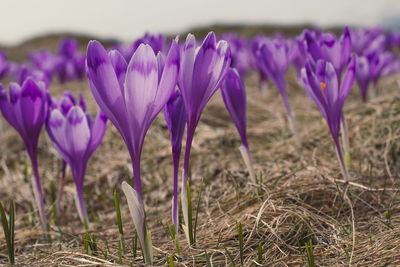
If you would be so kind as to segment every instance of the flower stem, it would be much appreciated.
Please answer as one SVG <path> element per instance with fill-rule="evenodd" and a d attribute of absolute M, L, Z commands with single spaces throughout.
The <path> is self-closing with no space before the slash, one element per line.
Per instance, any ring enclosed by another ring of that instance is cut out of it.
<path fill-rule="evenodd" d="M 189 160 L 191 147 L 195 130 L 195 126 L 188 124 L 187 131 L 187 135 L 185 151 L 184 162 L 184 166 L 182 184 L 181 198 L 183 215 L 185 224 L 184 231 L 190 246 L 191 244 L 192 246 L 193 238 L 191 223 L 192 218 L 191 213 L 191 203 L 188 202 L 192 201 L 188 198 L 188 192 L 190 196 L 190 190 L 188 190 L 189 180 L 188 182 L 189 164 Z"/>
<path fill-rule="evenodd" d="M 57 214 L 60 214 L 61 202 L 62 197 L 63 193 L 64 184 L 66 173 L 66 163 L 63 159 L 62 161 L 61 174 L 58 184 L 58 187 L 56 200 L 56 204 Z"/>
<path fill-rule="evenodd" d="M 177 151 L 173 151 L 173 155 L 174 175 L 174 180 L 173 203 L 173 209 L 172 213 L 174 226 L 175 230 L 175 233 L 178 234 L 179 225 L 178 218 L 178 179 L 179 163 L 180 153 L 180 149 Z"/>
<path fill-rule="evenodd" d="M 143 205 L 142 194 L 141 180 L 140 165 L 140 155 L 136 155 L 138 156 L 135 156 L 132 163 L 133 167 L 134 181 L 134 189 L 136 192 L 138 196 L 138 199 L 141 205 Z"/>
<path fill-rule="evenodd" d="M 37 160 L 37 153 L 32 152 L 34 153 L 29 153 L 29 156 L 31 160 L 34 176 L 32 177 L 32 181 L 35 200 L 38 207 L 41 218 L 43 230 L 46 231 L 48 230 L 47 223 L 46 215 L 45 213 L 43 195 L 41 186 Z"/>
<path fill-rule="evenodd" d="M 83 225 L 89 226 L 89 220 L 83 195 L 83 190 L 82 186 L 84 185 L 76 185 L 76 193 L 77 191 L 76 198 L 76 204 L 81 221 L 85 224 Z"/>
<path fill-rule="evenodd" d="M 348 129 L 346 120 L 344 115 L 342 112 L 341 121 L 341 126 L 342 141 L 344 152 L 344 163 L 349 170 L 351 162 L 351 158 L 349 142 Z"/>
<path fill-rule="evenodd" d="M 349 175 L 346 166 L 344 162 L 344 160 L 342 152 L 340 145 L 339 140 L 334 140 L 335 144 L 337 156 L 339 161 L 342 173 L 344 179 L 347 183 L 349 180 Z"/>

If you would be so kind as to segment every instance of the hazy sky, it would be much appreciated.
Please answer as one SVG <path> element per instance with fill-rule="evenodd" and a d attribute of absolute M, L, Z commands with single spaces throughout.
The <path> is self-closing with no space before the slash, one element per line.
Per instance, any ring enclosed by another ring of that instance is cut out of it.
<path fill-rule="evenodd" d="M 187 0 L 143 0 L 139 1 L 129 0 L 15 0 L 1 0 L 0 33 L 0 43 L 7 44 L 14 44 L 37 35 L 52 32 L 70 32 L 87 33 L 103 37 L 117 38 L 128 41 L 141 35 L 146 31 L 170 33 L 178 33 L 193 26 L 198 26 L 216 23 L 268 23 L 291 24 L 307 22 L 322 26 L 350 24 L 348 25 L 378 25 L 386 19 L 400 18 L 400 0 L 394 0 L 280 0 L 199 0 L 195 1 Z"/>

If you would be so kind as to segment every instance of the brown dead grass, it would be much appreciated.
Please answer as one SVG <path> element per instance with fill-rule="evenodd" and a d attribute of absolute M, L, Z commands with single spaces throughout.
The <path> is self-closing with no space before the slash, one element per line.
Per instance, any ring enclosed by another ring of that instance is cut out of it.
<path fill-rule="evenodd" d="M 251 183 L 237 148 L 241 143 L 218 92 L 206 108 L 196 133 L 191 158 L 192 176 L 192 189 L 197 196 L 201 177 L 205 179 L 206 186 L 201 201 L 198 229 L 198 242 L 195 248 L 189 248 L 182 233 L 179 237 L 181 253 L 177 255 L 173 242 L 169 236 L 165 221 L 171 217 L 172 165 L 168 132 L 161 114 L 154 122 L 145 140 L 141 166 L 148 223 L 152 233 L 156 265 L 165 265 L 166 254 L 173 254 L 176 266 L 205 266 L 205 250 L 214 266 L 230 265 L 225 248 L 230 252 L 238 267 L 240 263 L 236 222 L 242 222 L 244 238 L 244 261 L 246 266 L 256 266 L 258 242 L 263 245 L 263 266 L 308 266 L 303 243 L 312 239 L 316 266 L 400 266 L 400 203 L 398 199 L 399 179 L 400 98 L 396 77 L 389 77 L 380 83 L 380 97 L 366 104 L 362 103 L 355 86 L 345 106 L 349 129 L 352 157 L 351 184 L 343 183 L 333 146 L 326 124 L 295 80 L 289 78 L 289 99 L 295 115 L 302 146 L 298 147 L 289 130 L 282 101 L 275 88 L 271 87 L 269 91 L 260 93 L 257 87 L 257 76 L 253 74 L 246 78 L 248 97 L 248 136 L 255 169 L 263 174 L 263 183 L 259 185 Z M 24 166 L 27 159 L 22 142 L 17 133 L 0 118 L 0 198 L 3 203 L 15 198 L 17 215 L 15 244 L 17 266 L 109 266 L 118 264 L 118 231 L 113 201 L 113 192 L 132 172 L 128 153 L 118 132 L 110 123 L 104 140 L 89 162 L 85 183 L 85 197 L 91 220 L 90 232 L 95 234 L 99 249 L 108 253 L 106 259 L 101 252 L 96 255 L 86 255 L 83 246 L 84 229 L 79 220 L 74 203 L 74 185 L 69 170 L 60 214 L 57 222 L 50 220 L 51 244 L 42 232 L 36 213 L 32 214 L 29 207 L 32 200 L 31 188 L 24 175 Z M 49 218 L 51 213 L 50 192 L 50 181 L 58 181 L 61 160 L 44 132 L 40 140 L 39 161 Z M 123 264 L 136 266 L 142 263 L 140 255 L 133 260 L 131 247 L 134 230 L 128 211 L 125 198 L 120 193 L 120 199 L 128 252 L 123 258 Z M 60 85 L 55 82 L 50 91 L 58 97 L 63 90 L 82 91 L 89 103 L 89 109 L 95 114 L 96 108 L 86 81 Z M 7 264 L 6 246 L 2 233 L 0 239 L 0 263 Z M 384 217 L 387 211 L 391 218 Z"/>

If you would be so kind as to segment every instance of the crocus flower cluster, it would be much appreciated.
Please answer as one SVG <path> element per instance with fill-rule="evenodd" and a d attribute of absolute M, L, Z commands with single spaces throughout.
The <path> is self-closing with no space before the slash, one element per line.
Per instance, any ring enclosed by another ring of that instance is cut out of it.
<path fill-rule="evenodd" d="M 67 91 L 61 97 L 59 102 L 53 105 L 53 108 L 49 114 L 47 125 L 47 132 L 55 147 L 63 159 L 71 168 L 76 187 L 78 212 L 83 223 L 89 224 L 89 221 L 83 196 L 83 184 L 86 167 L 89 158 L 99 145 L 105 133 L 107 119 L 100 109 L 94 122 L 91 117 L 86 111 L 86 106 L 82 96 L 80 94 L 80 100 L 78 106 L 73 96 Z"/>
<path fill-rule="evenodd" d="M 0 111 L 8 123 L 17 130 L 24 142 L 33 170 L 32 181 L 36 200 L 44 230 L 48 229 L 47 224 L 37 158 L 39 136 L 44 123 L 51 141 L 65 163 L 70 167 L 76 187 L 76 203 L 80 219 L 87 225 L 89 220 L 84 198 L 83 184 L 88 161 L 101 142 L 106 130 L 107 118 L 116 127 L 127 147 L 131 159 L 134 181 L 132 188 L 126 181 L 121 184 L 138 236 L 146 263 L 151 264 L 153 260 L 151 234 L 146 225 L 146 214 L 144 209 L 140 162 L 145 137 L 153 121 L 162 109 L 170 135 L 174 171 L 173 178 L 172 220 L 177 234 L 179 229 L 178 211 L 179 169 L 182 141 L 186 127 L 186 143 L 184 157 L 181 190 L 181 200 L 184 221 L 182 227 L 190 245 L 195 244 L 195 230 L 192 226 L 189 179 L 190 156 L 194 135 L 204 108 L 217 90 L 221 89 L 222 98 L 241 139 L 240 150 L 252 181 L 256 181 L 247 136 L 245 76 L 253 69 L 259 73 L 261 83 L 266 84 L 270 78 L 278 89 L 288 114 L 290 126 L 296 141 L 300 143 L 288 98 L 290 91 L 285 77 L 290 67 L 294 67 L 307 94 L 316 105 L 327 124 L 335 146 L 343 177 L 347 182 L 350 178 L 346 159 L 349 148 L 347 129 L 343 107 L 356 79 L 361 91 L 362 99 L 366 101 L 370 84 L 376 89 L 380 77 L 400 71 L 400 60 L 395 52 L 400 46 L 400 32 L 385 33 L 379 28 L 363 30 L 349 30 L 346 26 L 340 38 L 331 33 L 305 30 L 297 37 L 287 38 L 280 34 L 268 37 L 260 35 L 249 40 L 232 33 L 228 33 L 217 37 L 211 31 L 200 44 L 191 33 L 180 47 L 176 37 L 167 48 L 164 35 L 147 33 L 129 45 L 117 45 L 108 52 L 99 41 L 92 41 L 88 44 L 86 57 L 80 53 L 77 41 L 69 38 L 61 41 L 58 52 L 41 51 L 30 54 L 29 61 L 19 64 L 7 60 L 4 53 L 0 52 L 0 78 L 9 75 L 17 81 L 9 84 L 9 93 L 0 83 Z M 51 82 L 56 76 L 61 84 L 76 79 L 82 79 L 85 71 L 92 94 L 99 107 L 97 115 L 94 119 L 87 113 L 85 100 L 80 94 L 78 101 L 66 90 L 57 101 L 50 96 Z M 340 138 L 344 144 L 344 152 L 340 144 Z"/>

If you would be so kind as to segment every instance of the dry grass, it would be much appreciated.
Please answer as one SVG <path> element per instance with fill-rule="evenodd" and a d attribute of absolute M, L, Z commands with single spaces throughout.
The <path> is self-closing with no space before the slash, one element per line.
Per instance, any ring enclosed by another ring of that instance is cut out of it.
<path fill-rule="evenodd" d="M 154 122 L 145 140 L 142 162 L 143 182 L 148 224 L 152 232 L 156 265 L 165 265 L 166 254 L 174 254 L 176 266 L 206 266 L 205 250 L 214 266 L 230 265 L 224 246 L 239 266 L 239 243 L 236 230 L 236 222 L 242 222 L 244 238 L 244 261 L 246 266 L 256 266 L 258 242 L 263 246 L 263 266 L 308 266 L 303 243 L 312 240 L 316 266 L 400 266 L 400 203 L 397 196 L 399 180 L 400 97 L 396 77 L 389 77 L 380 83 L 380 97 L 366 104 L 362 103 L 356 86 L 344 107 L 348 122 L 352 155 L 351 184 L 343 183 L 330 135 L 318 112 L 294 79 L 289 79 L 289 97 L 297 122 L 299 134 L 303 143 L 299 148 L 290 133 L 281 99 L 275 88 L 263 93 L 258 92 L 256 74 L 251 74 L 246 80 L 248 95 L 248 138 L 256 170 L 263 173 L 263 184 L 257 185 L 249 182 L 247 173 L 237 148 L 241 143 L 218 92 L 206 108 L 195 136 L 191 159 L 193 191 L 197 194 L 202 176 L 206 183 L 199 215 L 198 242 L 195 248 L 189 249 L 182 233 L 179 237 L 181 253 L 177 255 L 173 242 L 169 236 L 165 221 L 171 217 L 172 167 L 168 132 L 161 114 Z M 24 166 L 27 159 L 22 142 L 17 133 L 0 118 L 0 195 L 2 203 L 15 198 L 17 216 L 15 241 L 17 266 L 109 266 L 118 264 L 118 231 L 113 201 L 113 192 L 132 172 L 128 153 L 117 131 L 110 123 L 103 142 L 90 160 L 84 185 L 85 197 L 91 220 L 90 232 L 95 234 L 99 249 L 108 253 L 107 258 L 100 252 L 96 255 L 86 255 L 83 246 L 84 229 L 79 220 L 74 203 L 74 185 L 69 171 L 60 215 L 56 223 L 51 219 L 50 244 L 42 232 L 36 212 L 33 217 L 29 207 L 32 200 L 31 188 L 24 174 Z M 51 213 L 50 192 L 50 181 L 58 181 L 61 160 L 44 132 L 40 140 L 39 161 L 49 218 Z M 127 265 L 133 261 L 134 267 L 141 264 L 141 257 L 132 258 L 131 243 L 134 231 L 124 196 L 120 195 L 128 254 L 123 255 L 123 263 Z M 60 85 L 55 82 L 50 91 L 59 96 L 63 90 L 82 91 L 89 103 L 90 112 L 95 113 L 96 109 L 86 81 Z M 7 264 L 5 241 L 0 234 L 0 263 Z"/>

